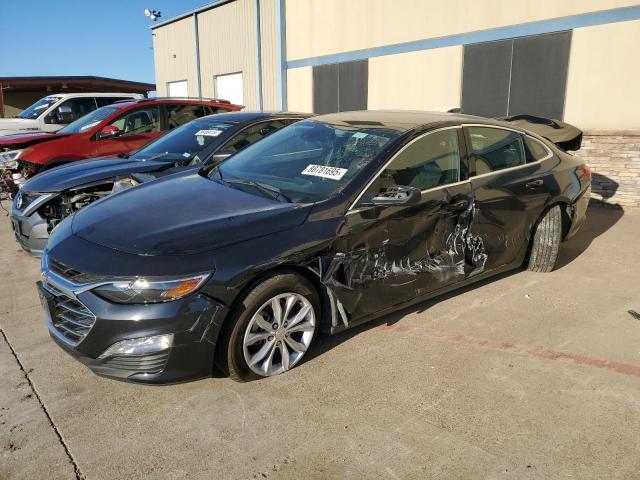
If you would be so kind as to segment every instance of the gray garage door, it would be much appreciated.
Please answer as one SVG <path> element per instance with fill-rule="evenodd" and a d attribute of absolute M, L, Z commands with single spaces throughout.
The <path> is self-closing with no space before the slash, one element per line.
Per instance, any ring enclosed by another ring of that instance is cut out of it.
<path fill-rule="evenodd" d="M 465 46 L 464 53 L 462 104 L 462 112 L 485 116 L 497 116 L 525 114 L 561 119 L 563 115 L 571 37 L 571 31 L 562 32 Z"/>
<path fill-rule="evenodd" d="M 361 60 L 313 67 L 313 102 L 314 112 L 319 114 L 353 110 L 363 110 L 367 108 L 368 86 L 368 60 Z"/>

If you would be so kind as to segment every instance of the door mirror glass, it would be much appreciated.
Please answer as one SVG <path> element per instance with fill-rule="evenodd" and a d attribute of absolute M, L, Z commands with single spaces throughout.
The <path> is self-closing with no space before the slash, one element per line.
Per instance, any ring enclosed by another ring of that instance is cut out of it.
<path fill-rule="evenodd" d="M 100 132 L 98 136 L 99 139 L 114 137 L 119 135 L 121 131 L 120 130 L 117 126 L 113 125 L 106 125 Z"/>
<path fill-rule="evenodd" d="M 419 203 L 421 199 L 421 191 L 415 187 L 399 186 L 392 186 L 371 199 L 371 203 L 376 206 L 391 206 L 410 205 Z"/>

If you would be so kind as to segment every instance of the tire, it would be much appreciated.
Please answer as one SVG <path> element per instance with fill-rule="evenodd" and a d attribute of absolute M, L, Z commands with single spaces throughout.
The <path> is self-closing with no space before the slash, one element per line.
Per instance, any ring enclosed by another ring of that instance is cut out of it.
<path fill-rule="evenodd" d="M 553 205 L 544 215 L 537 224 L 535 228 L 532 243 L 527 269 L 531 271 L 540 272 L 548 272 L 552 271 L 556 263 L 557 258 L 562 237 L 562 213 L 560 205 Z"/>
<path fill-rule="evenodd" d="M 217 355 L 217 364 L 235 381 L 250 381 L 283 373 L 299 364 L 319 329 L 320 309 L 320 299 L 314 286 L 304 277 L 291 273 L 281 273 L 268 277 L 259 283 L 233 308 L 222 332 Z M 275 302 L 281 307 L 281 314 L 279 318 L 273 307 Z M 289 301 L 291 306 L 289 314 L 283 319 Z M 297 321 L 294 325 L 287 322 Z"/>

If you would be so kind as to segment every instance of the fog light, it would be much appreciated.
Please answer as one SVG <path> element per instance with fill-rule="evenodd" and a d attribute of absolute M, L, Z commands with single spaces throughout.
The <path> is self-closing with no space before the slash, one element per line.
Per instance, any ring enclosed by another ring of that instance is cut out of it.
<path fill-rule="evenodd" d="M 173 334 L 166 334 L 162 335 L 150 336 L 124 340 L 113 344 L 98 357 L 100 359 L 114 356 L 137 355 L 144 355 L 159 352 L 167 349 L 171 347 L 173 343 Z"/>

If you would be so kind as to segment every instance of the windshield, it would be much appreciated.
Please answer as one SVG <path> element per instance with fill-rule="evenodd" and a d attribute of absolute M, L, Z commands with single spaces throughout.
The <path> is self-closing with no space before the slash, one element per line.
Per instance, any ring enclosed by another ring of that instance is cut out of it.
<path fill-rule="evenodd" d="M 58 101 L 62 97 L 52 96 L 48 96 L 50 97 L 45 97 L 39 100 L 21 112 L 17 116 L 18 118 L 29 119 L 35 119 L 37 118 L 52 105 Z"/>
<path fill-rule="evenodd" d="M 219 141 L 222 134 L 236 125 L 230 123 L 222 122 L 209 118 L 200 119 L 192 121 L 173 130 L 164 136 L 141 149 L 130 157 L 134 159 L 138 159 L 161 158 L 171 160 L 182 160 L 187 161 L 192 160 L 195 156 L 213 143 Z"/>
<path fill-rule="evenodd" d="M 397 131 L 383 128 L 366 128 L 331 125 L 311 120 L 307 120 L 294 124 L 275 133 L 263 140 L 234 155 L 211 174 L 216 179 L 233 185 L 241 181 L 249 181 L 273 187 L 294 202 L 311 202 L 325 199 L 342 190 L 361 168 L 373 160 L 389 142 L 401 135 Z"/>
<path fill-rule="evenodd" d="M 74 133 L 82 133 L 92 128 L 97 125 L 103 120 L 119 110 L 117 108 L 109 107 L 102 107 L 82 117 L 59 130 L 58 133 L 65 133 L 69 134 Z"/>

